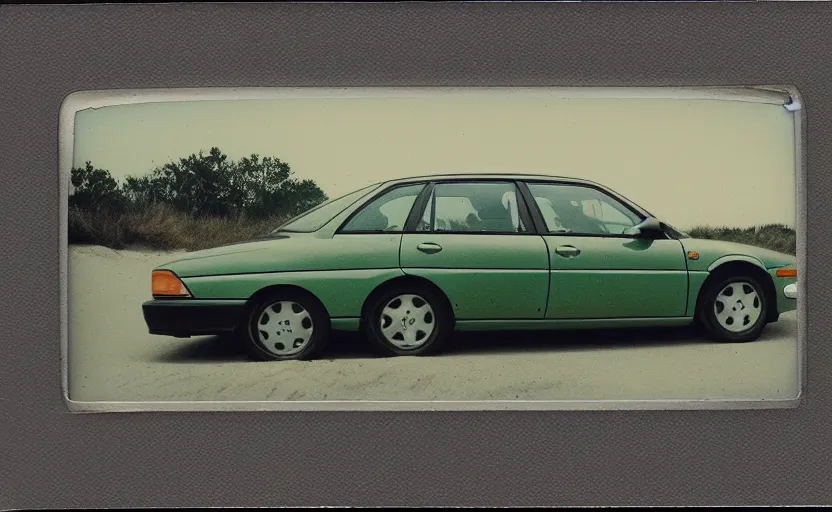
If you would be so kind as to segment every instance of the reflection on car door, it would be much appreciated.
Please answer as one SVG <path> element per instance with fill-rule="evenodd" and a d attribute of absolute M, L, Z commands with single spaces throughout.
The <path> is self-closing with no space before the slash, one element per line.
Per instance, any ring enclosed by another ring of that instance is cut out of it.
<path fill-rule="evenodd" d="M 416 232 L 405 233 L 402 238 L 400 264 L 404 273 L 425 277 L 439 286 L 449 296 L 457 320 L 543 319 L 545 311 L 549 277 L 548 251 L 545 242 L 528 228 L 528 215 L 524 205 L 517 206 L 522 201 L 512 181 L 465 181 L 461 182 L 440 182 L 435 185 Z"/>
<path fill-rule="evenodd" d="M 681 317 L 686 314 L 688 295 L 688 276 L 684 249 L 678 240 L 662 237 L 654 239 L 638 238 L 621 234 L 625 229 L 633 226 L 641 220 L 640 216 L 608 194 L 594 187 L 572 184 L 529 182 L 528 188 L 549 232 L 544 235 L 551 261 L 550 294 L 545 316 L 549 319 L 564 319 Z"/>

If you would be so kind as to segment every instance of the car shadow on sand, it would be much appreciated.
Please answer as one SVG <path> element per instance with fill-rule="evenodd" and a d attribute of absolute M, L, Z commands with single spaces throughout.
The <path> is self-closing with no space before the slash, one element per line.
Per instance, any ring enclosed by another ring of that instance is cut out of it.
<path fill-rule="evenodd" d="M 537 352 L 569 352 L 615 348 L 658 347 L 711 344 L 693 327 L 671 327 L 667 328 L 643 328 L 566 331 L 476 332 L 456 333 L 445 351 L 436 357 L 475 355 L 527 353 L 531 355 Z M 157 362 L 180 363 L 201 363 L 247 361 L 248 357 L 238 341 L 221 337 L 202 337 L 182 340 L 165 349 L 153 359 Z M 316 359 L 321 360 L 364 359 L 378 357 L 367 340 L 357 333 L 333 332 L 328 348 Z M 772 324 L 764 331 L 761 340 L 773 338 L 784 334 L 780 325 Z"/>
<path fill-rule="evenodd" d="M 170 348 L 166 348 L 153 358 L 154 362 L 175 363 L 209 363 L 243 361 L 250 361 L 240 341 L 229 337 L 209 336 L 207 337 L 197 337 L 175 341 Z M 370 358 L 375 356 L 366 343 L 360 336 L 350 333 L 334 332 L 328 347 L 317 359 L 331 359 Z"/>

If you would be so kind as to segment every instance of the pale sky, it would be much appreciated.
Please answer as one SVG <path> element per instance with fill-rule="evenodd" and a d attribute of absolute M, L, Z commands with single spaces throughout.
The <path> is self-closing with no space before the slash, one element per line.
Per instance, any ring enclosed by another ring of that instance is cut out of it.
<path fill-rule="evenodd" d="M 144 174 L 156 166 L 218 145 L 232 160 L 253 153 L 277 157 L 289 164 L 297 178 L 314 180 L 332 198 L 376 181 L 396 177 L 439 173 L 494 172 L 546 174 L 584 178 L 606 184 L 681 230 L 700 224 L 743 226 L 766 223 L 795 224 L 795 173 L 792 117 L 782 106 L 734 101 L 654 99 L 565 99 L 516 95 L 506 97 L 454 94 L 410 98 L 335 98 L 173 102 L 112 106 L 79 112 L 76 117 L 73 165 L 80 166 L 89 159 L 96 167 L 109 169 L 115 178 Z"/>

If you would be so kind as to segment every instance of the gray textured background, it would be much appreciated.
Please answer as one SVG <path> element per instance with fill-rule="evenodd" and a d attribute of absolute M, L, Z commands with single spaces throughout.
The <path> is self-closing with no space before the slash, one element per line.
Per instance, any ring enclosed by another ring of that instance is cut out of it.
<path fill-rule="evenodd" d="M 154 413 L 73 415 L 65 408 L 60 395 L 57 122 L 60 103 L 71 91 L 90 89 L 203 86 L 492 85 L 735 85 L 778 82 L 797 85 L 807 105 L 810 306 L 821 313 L 830 307 L 830 292 L 821 286 L 831 273 L 820 246 L 826 242 L 824 205 L 830 191 L 825 172 L 832 157 L 832 57 L 832 12 L 825 3 L 779 3 L 681 4 L 283 5 L 84 5 L 0 7 L 0 262 L 0 287 L 7 303 L 0 314 L 0 507 L 274 506 L 279 505 L 526 505 L 829 504 L 830 500 L 830 358 L 828 316 L 809 313 L 808 387 L 804 404 L 796 410 L 715 411 L 412 413 Z"/>

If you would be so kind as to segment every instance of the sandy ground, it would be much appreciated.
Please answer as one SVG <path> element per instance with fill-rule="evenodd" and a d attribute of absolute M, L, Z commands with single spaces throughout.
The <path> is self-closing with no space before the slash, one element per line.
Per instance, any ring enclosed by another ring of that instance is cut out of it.
<path fill-rule="evenodd" d="M 793 398 L 797 393 L 797 326 L 794 312 L 781 316 L 781 321 L 768 327 L 760 341 L 744 344 L 717 344 L 699 339 L 686 328 L 596 333 L 470 334 L 457 337 L 449 353 L 429 358 L 375 358 L 365 341 L 354 335 L 337 335 L 322 359 L 308 362 L 249 362 L 235 346 L 213 337 L 178 339 L 148 335 L 140 305 L 150 297 L 150 269 L 174 258 L 175 254 L 72 246 L 69 255 L 69 363 L 70 399 L 81 401 L 320 400 L 542 400 L 761 399 Z"/>

